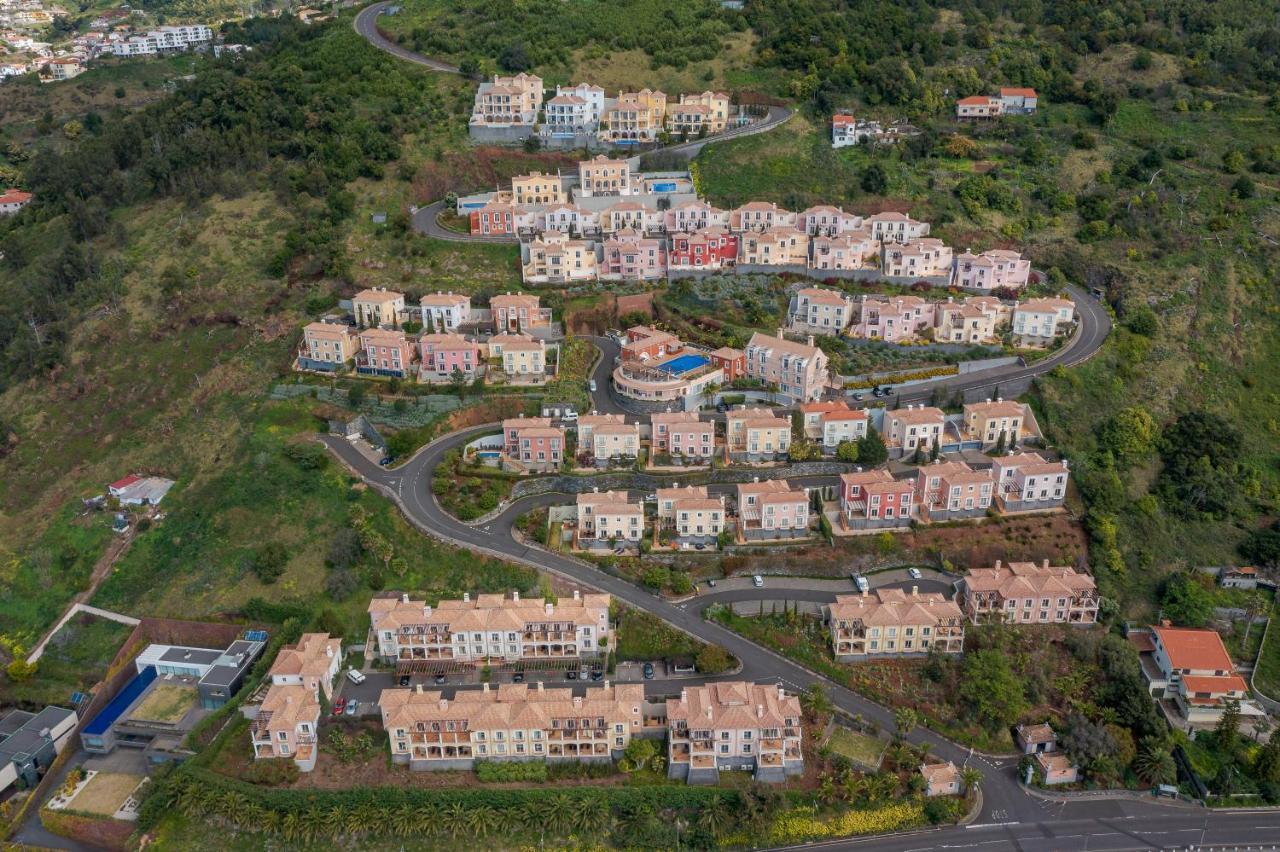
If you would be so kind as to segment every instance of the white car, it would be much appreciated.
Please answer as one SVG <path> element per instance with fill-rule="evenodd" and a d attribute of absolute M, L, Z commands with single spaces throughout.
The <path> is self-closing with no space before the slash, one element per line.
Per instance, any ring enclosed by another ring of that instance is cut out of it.
<path fill-rule="evenodd" d="M 917 568 L 913 567 L 908 569 L 908 574 L 911 579 L 921 579 L 922 575 L 921 571 Z"/>
<path fill-rule="evenodd" d="M 345 673 L 348 680 L 357 685 L 363 683 L 367 678 L 363 673 L 355 669 L 350 669 Z"/>
<path fill-rule="evenodd" d="M 593 379 L 589 381 L 589 389 L 592 393 L 597 391 L 597 382 Z"/>
<path fill-rule="evenodd" d="M 752 579 L 753 586 L 757 588 L 762 588 L 764 585 L 764 581 L 762 576 L 758 575 L 754 575 Z"/>

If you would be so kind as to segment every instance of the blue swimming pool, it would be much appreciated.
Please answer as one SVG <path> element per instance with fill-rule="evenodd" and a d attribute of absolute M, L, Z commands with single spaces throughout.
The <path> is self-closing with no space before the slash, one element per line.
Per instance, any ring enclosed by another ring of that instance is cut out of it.
<path fill-rule="evenodd" d="M 674 375 L 680 376 L 709 364 L 709 359 L 701 355 L 691 354 L 683 354 L 662 364 L 659 368 Z"/>

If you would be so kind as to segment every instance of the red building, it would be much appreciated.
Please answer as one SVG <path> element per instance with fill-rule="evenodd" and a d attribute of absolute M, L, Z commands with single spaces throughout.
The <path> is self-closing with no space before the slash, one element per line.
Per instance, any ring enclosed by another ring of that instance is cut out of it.
<path fill-rule="evenodd" d="M 472 234 L 496 234 L 510 235 L 516 233 L 515 208 L 511 204 L 495 203 L 488 203 L 483 207 L 470 213 L 470 230 Z"/>
<path fill-rule="evenodd" d="M 708 354 L 712 364 L 722 369 L 724 376 L 724 380 L 726 384 L 744 376 L 746 372 L 746 357 L 744 351 L 723 347 Z"/>
<path fill-rule="evenodd" d="M 673 236 L 671 250 L 668 264 L 670 268 L 702 268 L 715 269 L 734 265 L 738 250 L 738 236 L 721 228 L 710 228 L 696 233 L 679 233 Z"/>

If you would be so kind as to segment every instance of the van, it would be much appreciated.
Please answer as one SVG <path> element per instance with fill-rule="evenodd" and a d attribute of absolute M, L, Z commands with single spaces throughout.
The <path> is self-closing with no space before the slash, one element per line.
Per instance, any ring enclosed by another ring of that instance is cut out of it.
<path fill-rule="evenodd" d="M 562 422 L 569 423 L 577 423 L 579 415 L 576 411 L 569 409 L 562 414 L 561 418 Z"/>
<path fill-rule="evenodd" d="M 366 675 L 355 669 L 349 669 L 346 673 L 347 679 L 354 684 L 362 684 L 366 679 Z"/>

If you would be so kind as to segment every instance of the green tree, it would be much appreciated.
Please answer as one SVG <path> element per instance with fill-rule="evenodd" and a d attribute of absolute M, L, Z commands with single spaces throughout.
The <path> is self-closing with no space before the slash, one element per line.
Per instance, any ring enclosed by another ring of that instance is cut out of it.
<path fill-rule="evenodd" d="M 725 649 L 718 645 L 712 644 L 706 644 L 699 650 L 695 660 L 695 664 L 697 671 L 708 674 L 718 674 L 728 671 L 733 667 L 735 660 Z"/>
<path fill-rule="evenodd" d="M 1280 736 L 1274 736 L 1258 752 L 1254 759 L 1253 770 L 1254 777 L 1260 781 L 1269 782 L 1280 782 Z"/>
<path fill-rule="evenodd" d="M 919 719 L 918 715 L 914 709 L 909 707 L 900 707 L 894 711 L 894 719 L 896 731 L 899 737 L 906 737 L 916 728 L 919 723 Z"/>
<path fill-rule="evenodd" d="M 974 717 L 990 731 L 1014 724 L 1027 707 L 1021 682 L 1012 671 L 1007 656 L 997 649 L 985 649 L 969 655 L 965 662 L 959 693 Z"/>
<path fill-rule="evenodd" d="M 1169 578 L 1165 585 L 1161 598 L 1161 610 L 1164 617 L 1181 626 L 1192 627 L 1201 627 L 1207 623 L 1213 612 L 1214 600 L 1213 594 L 1207 587 L 1201 575 L 1183 570 Z"/>
<path fill-rule="evenodd" d="M 1149 737 L 1143 739 L 1133 762 L 1133 770 L 1140 779 L 1151 785 L 1175 783 L 1176 779 L 1176 765 L 1171 753 L 1159 738 Z"/>
<path fill-rule="evenodd" d="M 1239 725 L 1241 717 L 1239 701 L 1230 698 L 1225 705 L 1223 713 L 1215 728 L 1215 741 L 1221 751 L 1227 754 L 1234 754 L 1239 744 Z"/>
<path fill-rule="evenodd" d="M 859 461 L 859 446 L 858 442 L 845 440 L 840 442 L 836 451 L 836 457 L 840 461 L 848 463 L 853 463 Z"/>
<path fill-rule="evenodd" d="M 961 780 L 966 794 L 971 795 L 979 788 L 983 779 L 983 774 L 977 767 L 971 766 L 967 766 L 961 770 Z"/>
<path fill-rule="evenodd" d="M 1159 433 L 1159 427 L 1149 412 L 1139 406 L 1131 406 L 1120 410 L 1103 422 L 1098 438 L 1099 448 L 1110 452 L 1117 462 L 1125 466 L 1133 463 L 1153 452 Z"/>
<path fill-rule="evenodd" d="M 464 400 L 468 387 L 468 381 L 466 376 L 458 367 L 454 367 L 450 374 L 450 386 L 460 400 Z"/>
<path fill-rule="evenodd" d="M 822 683 L 815 681 L 803 690 L 799 696 L 802 709 L 811 716 L 824 716 L 829 714 L 834 710 L 834 705 L 826 688 Z"/>
<path fill-rule="evenodd" d="M 883 166 L 878 162 L 873 162 L 864 168 L 860 177 L 860 186 L 865 192 L 875 195 L 885 195 L 888 189 L 888 176 Z"/>
<path fill-rule="evenodd" d="M 888 460 L 888 450 L 876 428 L 868 426 L 867 435 L 858 441 L 858 461 L 868 467 L 876 467 Z"/>
<path fill-rule="evenodd" d="M 252 570 L 264 584 L 272 584 L 283 574 L 289 558 L 286 550 L 281 542 L 271 541 L 261 545 L 256 549 L 252 561 Z"/>

